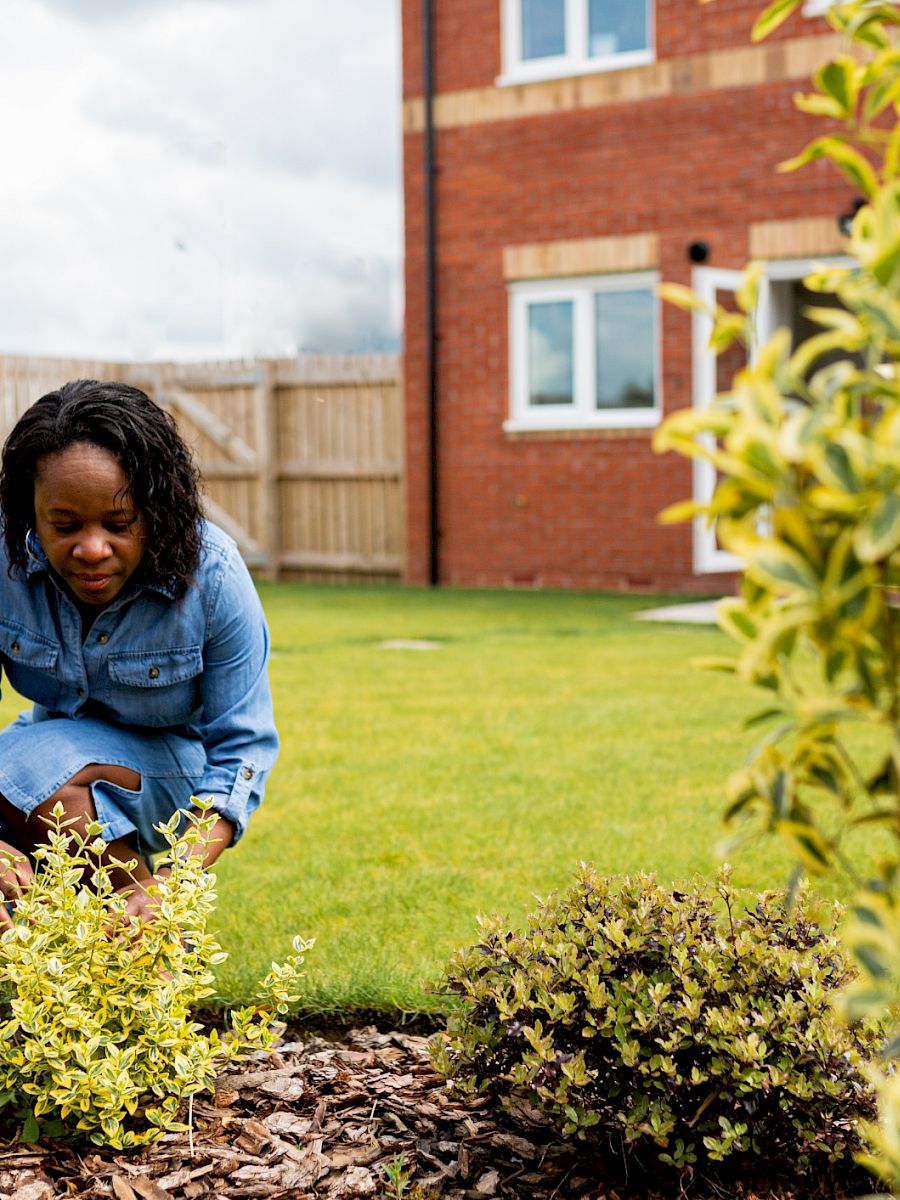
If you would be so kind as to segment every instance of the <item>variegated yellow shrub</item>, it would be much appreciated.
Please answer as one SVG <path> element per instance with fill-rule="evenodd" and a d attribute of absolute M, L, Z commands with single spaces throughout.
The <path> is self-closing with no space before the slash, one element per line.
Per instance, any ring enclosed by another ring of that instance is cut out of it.
<path fill-rule="evenodd" d="M 207 1031 L 192 1016 L 197 1004 L 213 994 L 213 968 L 227 957 L 206 927 L 215 902 L 214 878 L 190 849 L 215 820 L 205 815 L 191 821 L 181 839 L 176 835 L 183 813 L 161 828 L 170 847 L 159 863 L 170 871 L 158 884 L 157 918 L 136 932 L 124 924 L 125 897 L 113 888 L 108 868 L 99 860 L 105 846 L 96 823 L 83 838 L 66 827 L 59 807 L 46 845 L 37 849 L 35 880 L 16 907 L 13 927 L 0 935 L 0 1103 L 24 1122 L 24 1140 L 36 1140 L 40 1133 L 80 1135 L 97 1144 L 121 1148 L 150 1143 L 166 1131 L 186 1129 L 180 1118 L 184 1100 L 211 1087 L 223 1066 L 251 1050 L 271 1047 L 280 1027 L 278 1021 L 296 998 L 303 953 L 313 944 L 296 938 L 293 953 L 260 983 L 257 1003 L 232 1013 L 228 1032 Z"/>

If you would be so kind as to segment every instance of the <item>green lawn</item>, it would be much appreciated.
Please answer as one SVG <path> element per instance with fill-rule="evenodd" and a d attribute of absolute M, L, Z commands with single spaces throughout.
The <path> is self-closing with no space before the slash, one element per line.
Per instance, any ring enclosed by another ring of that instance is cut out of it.
<path fill-rule="evenodd" d="M 232 957 L 219 976 L 224 997 L 237 997 L 297 931 L 318 938 L 309 962 L 307 1005 L 314 1008 L 376 1007 L 415 1011 L 435 1002 L 422 993 L 456 946 L 473 938 L 477 913 L 500 912 L 519 920 L 535 895 L 566 884 L 577 861 L 590 859 L 605 873 L 652 870 L 667 881 L 715 870 L 723 780 L 742 755 L 741 720 L 760 700 L 730 677 L 690 668 L 694 656 L 728 652 L 730 644 L 716 629 L 634 622 L 631 614 L 654 603 L 646 598 L 596 595 L 283 586 L 263 589 L 273 640 L 272 677 L 284 749 L 264 806 L 241 847 L 222 861 L 220 928 Z M 756 887 L 779 885 L 787 875 L 787 861 L 771 843 L 740 863 L 737 880 Z M 389 639 L 431 639 L 441 644 L 432 652 L 382 648 Z"/>
<path fill-rule="evenodd" d="M 231 958 L 219 972 L 221 998 L 231 1002 L 244 998 L 272 960 L 288 952 L 294 932 L 318 939 L 308 962 L 306 1007 L 317 1012 L 358 1007 L 417 1012 L 437 1003 L 423 991 L 456 946 L 473 938 L 477 913 L 499 912 L 519 921 L 535 896 L 566 884 L 577 861 L 589 860 L 611 875 L 649 869 L 668 882 L 715 871 L 724 780 L 752 739 L 739 728 L 760 698 L 730 676 L 691 668 L 693 657 L 730 652 L 730 642 L 714 628 L 634 622 L 631 614 L 656 602 L 646 597 L 285 585 L 262 586 L 273 642 L 272 679 L 283 749 L 265 801 L 240 846 L 220 860 L 218 930 Z M 788 859 L 769 841 L 740 856 L 736 881 L 758 889 L 783 883 Z M 388 639 L 429 639 L 441 644 L 431 651 L 383 648 Z M 17 711 L 16 697 L 5 695 L 0 718 Z"/>

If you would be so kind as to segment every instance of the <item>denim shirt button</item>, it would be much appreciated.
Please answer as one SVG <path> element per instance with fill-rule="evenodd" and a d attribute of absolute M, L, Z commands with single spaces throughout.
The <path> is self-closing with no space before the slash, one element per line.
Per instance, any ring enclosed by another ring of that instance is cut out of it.
<path fill-rule="evenodd" d="M 86 694 L 86 692 L 84 688 L 79 688 L 77 692 L 79 698 L 84 698 Z"/>
<path fill-rule="evenodd" d="M 157 666 L 151 666 L 149 669 L 148 674 L 151 679 L 155 679 L 159 677 L 160 671 Z"/>
<path fill-rule="evenodd" d="M 254 770 L 248 767 L 244 767 L 241 771 L 241 777 L 245 780 L 249 781 L 253 778 L 255 773 Z"/>
<path fill-rule="evenodd" d="M 21 649 L 20 644 L 17 640 L 13 641 L 10 647 L 11 653 L 14 655 L 18 655 Z"/>
<path fill-rule="evenodd" d="M 97 639 L 100 644 L 104 644 L 108 643 L 109 639 L 109 635 L 106 633 L 99 634 Z"/>

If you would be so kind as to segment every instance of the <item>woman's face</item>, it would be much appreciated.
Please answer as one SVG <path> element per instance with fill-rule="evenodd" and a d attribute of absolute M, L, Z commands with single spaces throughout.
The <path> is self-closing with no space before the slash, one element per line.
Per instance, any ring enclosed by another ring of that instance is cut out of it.
<path fill-rule="evenodd" d="M 39 459 L 34 488 L 35 529 L 52 568 L 61 577 L 79 604 L 91 607 L 104 607 L 116 597 L 141 563 L 145 545 L 144 521 L 127 494 L 128 481 L 117 458 L 107 450 L 89 443 L 78 442 L 57 453 Z"/>

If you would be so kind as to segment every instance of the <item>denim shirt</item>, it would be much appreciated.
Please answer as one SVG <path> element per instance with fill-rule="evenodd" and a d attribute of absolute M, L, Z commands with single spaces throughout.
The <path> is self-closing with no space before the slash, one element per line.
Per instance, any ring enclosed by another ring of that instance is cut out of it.
<path fill-rule="evenodd" d="M 80 612 L 53 572 L 34 533 L 29 540 L 32 554 L 25 569 L 10 573 L 5 544 L 0 537 L 0 666 L 16 691 L 34 702 L 33 718 L 89 716 L 144 730 L 163 729 L 202 741 L 207 767 L 194 793 L 211 799 L 214 809 L 234 823 L 236 843 L 262 798 L 265 778 L 279 751 L 267 672 L 269 638 L 261 603 L 234 541 L 215 525 L 204 521 L 199 568 L 182 599 L 167 582 L 145 581 L 128 588 L 98 613 L 83 641 Z"/>

